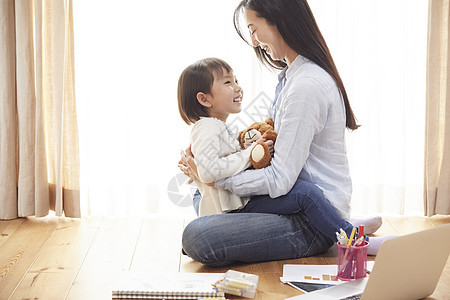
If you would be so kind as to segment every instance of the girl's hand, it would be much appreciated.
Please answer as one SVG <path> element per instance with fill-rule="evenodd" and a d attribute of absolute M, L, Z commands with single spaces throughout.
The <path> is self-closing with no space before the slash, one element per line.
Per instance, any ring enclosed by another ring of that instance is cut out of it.
<path fill-rule="evenodd" d="M 199 181 L 198 173 L 196 165 L 194 160 L 194 156 L 191 150 L 191 146 L 189 146 L 185 151 L 181 151 L 181 158 L 179 162 L 178 161 L 178 166 L 183 173 L 190 178 L 188 184 L 190 184 L 194 181 Z"/>
<path fill-rule="evenodd" d="M 246 149 L 252 145 L 252 142 L 245 142 L 244 145 L 244 149 Z"/>

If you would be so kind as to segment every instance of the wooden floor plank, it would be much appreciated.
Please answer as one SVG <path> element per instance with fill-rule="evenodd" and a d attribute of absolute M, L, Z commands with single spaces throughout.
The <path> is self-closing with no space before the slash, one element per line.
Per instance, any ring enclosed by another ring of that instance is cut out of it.
<path fill-rule="evenodd" d="M 44 218 L 38 219 L 31 217 L 25 219 L 14 232 L 15 233 L 4 242 L 0 249 L 0 299 L 8 299 L 13 293 L 24 277 L 34 261 L 58 224 L 60 218 Z"/>
<path fill-rule="evenodd" d="M 279 268 L 278 262 L 274 261 L 273 262 L 253 263 L 255 264 L 244 265 L 237 267 L 237 270 L 242 272 L 259 275 L 259 278 L 257 292 L 254 299 L 283 299 L 288 295 L 290 290 L 286 288 L 285 284 L 280 281 L 280 277 L 282 274 L 282 269 Z M 293 292 L 290 296 L 296 295 L 294 290 L 290 292 Z"/>
<path fill-rule="evenodd" d="M 282 299 L 293 296 L 298 295 L 298 291 L 292 288 L 281 282 L 280 278 L 282 275 L 283 265 L 288 263 L 286 261 L 271 261 L 273 262 L 268 262 L 252 264 L 247 266 L 242 266 L 239 271 L 252 274 L 255 274 L 259 276 L 259 280 L 258 284 L 257 293 L 254 299 Z"/>
<path fill-rule="evenodd" d="M 438 215 L 435 216 L 431 217 L 430 216 L 429 221 L 432 223 L 436 226 L 437 226 L 450 223 L 450 216 Z"/>
<path fill-rule="evenodd" d="M 130 270 L 135 271 L 158 272 L 178 272 L 180 265 L 181 241 L 181 235 L 183 227 L 183 220 L 179 218 L 173 218 L 149 217 L 144 219 Z"/>
<path fill-rule="evenodd" d="M 10 300 L 35 299 L 64 299 L 67 292 L 69 290 L 73 280 L 73 275 L 69 272 L 41 272 L 39 273 L 29 273 L 25 276 L 20 285 L 22 288 L 19 289 L 11 296 Z M 25 287 L 29 287 L 28 291 Z"/>
<path fill-rule="evenodd" d="M 104 218 L 97 234 L 75 279 L 66 299 L 111 299 L 111 292 L 115 281 L 119 272 L 129 270 L 135 250 L 142 223 L 142 219 L 138 218 L 114 218 Z"/>
<path fill-rule="evenodd" d="M 435 225 L 431 222 L 430 218 L 419 216 L 411 216 L 407 217 L 389 217 L 388 220 L 400 235 L 404 235 L 435 227 Z"/>
<path fill-rule="evenodd" d="M 26 299 L 31 298 L 46 299 L 64 299 L 66 296 L 83 262 L 101 223 L 102 218 L 92 218 L 78 219 L 62 218 L 35 261 L 14 294 L 12 299 Z"/>
<path fill-rule="evenodd" d="M 391 235 L 397 235 L 401 233 L 394 227 L 390 221 L 391 216 L 386 216 L 382 218 L 382 224 L 380 228 L 373 234 L 369 235 L 369 237 L 372 236 L 377 237 Z"/>
<path fill-rule="evenodd" d="M 0 221 L 0 248 L 17 229 L 20 225 L 24 222 L 25 218 L 19 218 L 17 219 Z"/>

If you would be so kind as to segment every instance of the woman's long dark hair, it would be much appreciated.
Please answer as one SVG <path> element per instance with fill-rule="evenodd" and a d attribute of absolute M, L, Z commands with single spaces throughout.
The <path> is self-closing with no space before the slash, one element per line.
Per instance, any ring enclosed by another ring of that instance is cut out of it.
<path fill-rule="evenodd" d="M 322 68 L 333 78 L 343 97 L 344 101 L 346 116 L 346 127 L 352 130 L 356 130 L 359 126 L 352 111 L 344 85 L 325 41 L 320 31 L 310 8 L 306 0 L 242 0 L 234 12 L 234 25 L 236 30 L 240 37 L 250 45 L 252 45 L 245 37 L 242 31 L 241 26 L 239 21 L 244 9 L 249 9 L 255 11 L 259 17 L 264 18 L 270 25 L 275 25 L 283 39 L 289 47 L 297 53 L 312 61 Z M 259 47 L 254 47 L 257 56 L 260 61 L 275 69 L 283 69 L 286 65 L 286 61 L 276 61 L 271 58 L 263 48 Z"/>

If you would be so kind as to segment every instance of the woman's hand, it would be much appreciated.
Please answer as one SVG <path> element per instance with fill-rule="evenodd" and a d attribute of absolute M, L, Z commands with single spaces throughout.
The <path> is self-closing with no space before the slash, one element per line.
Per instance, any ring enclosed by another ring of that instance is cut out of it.
<path fill-rule="evenodd" d="M 265 140 L 265 142 L 269 149 L 269 151 L 272 157 L 274 156 L 274 142 L 271 140 Z"/>
<path fill-rule="evenodd" d="M 180 155 L 181 155 L 180 161 L 178 162 L 178 166 L 181 171 L 187 176 L 190 178 L 188 184 L 190 184 L 194 181 L 195 181 L 199 180 L 197 168 L 195 164 L 194 157 L 194 156 L 191 150 L 191 146 L 189 146 L 185 151 L 181 151 Z"/>
<path fill-rule="evenodd" d="M 199 179 L 197 167 L 194 160 L 194 156 L 191 150 L 191 146 L 189 146 L 185 151 L 181 151 L 181 158 L 179 162 L 178 161 L 178 166 L 183 173 L 191 179 L 187 183 L 190 184 L 194 181 L 202 181 Z M 215 187 L 215 183 L 213 182 L 211 183 L 205 183 L 209 186 Z"/>
<path fill-rule="evenodd" d="M 259 143 L 257 142 L 263 142 L 268 146 L 269 150 L 270 153 L 273 158 L 274 152 L 274 142 L 271 140 L 266 140 L 266 139 L 262 137 L 260 138 L 255 142 Z"/>

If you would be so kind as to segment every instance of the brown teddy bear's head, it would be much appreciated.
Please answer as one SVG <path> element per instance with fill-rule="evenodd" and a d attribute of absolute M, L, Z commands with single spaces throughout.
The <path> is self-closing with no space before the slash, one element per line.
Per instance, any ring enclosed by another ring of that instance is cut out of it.
<path fill-rule="evenodd" d="M 265 138 L 267 140 L 271 140 L 275 143 L 278 134 L 274 130 L 274 124 L 273 120 L 269 118 L 264 122 L 256 122 L 252 124 L 246 129 L 240 132 L 238 139 L 242 149 L 245 143 L 251 143 L 257 140 L 261 137 Z"/>
<path fill-rule="evenodd" d="M 278 134 L 274 130 L 274 123 L 272 119 L 268 119 L 264 122 L 256 122 L 251 125 L 246 129 L 240 132 L 238 139 L 240 143 L 242 149 L 244 149 L 244 143 L 251 143 L 255 141 L 262 137 L 267 140 L 271 140 L 275 143 Z M 263 142 L 259 142 L 253 149 L 251 153 L 250 160 L 254 168 L 258 169 L 266 167 L 270 165 L 271 157 L 268 146 Z"/>

